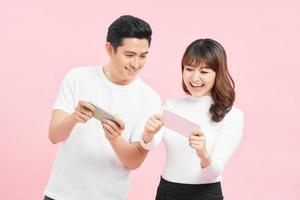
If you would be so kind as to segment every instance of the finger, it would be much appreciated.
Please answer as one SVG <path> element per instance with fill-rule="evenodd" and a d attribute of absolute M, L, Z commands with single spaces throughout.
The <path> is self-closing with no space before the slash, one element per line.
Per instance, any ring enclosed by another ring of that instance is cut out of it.
<path fill-rule="evenodd" d="M 115 119 L 120 128 L 123 130 L 125 129 L 125 124 L 121 118 L 117 115 L 116 114 Z"/>
<path fill-rule="evenodd" d="M 204 147 L 201 143 L 200 145 L 196 144 L 190 144 L 191 147 L 197 150 L 203 151 L 204 149 Z"/>
<path fill-rule="evenodd" d="M 90 118 L 84 114 L 78 111 L 74 111 L 76 112 L 76 116 L 85 122 L 89 120 Z"/>
<path fill-rule="evenodd" d="M 108 119 L 102 119 L 102 122 L 107 124 L 114 129 L 115 132 L 121 132 L 121 130 L 119 126 L 119 125 L 112 121 Z"/>
<path fill-rule="evenodd" d="M 80 113 L 79 117 L 84 120 L 87 121 L 91 118 L 90 117 L 85 115 L 86 114 Z"/>
<path fill-rule="evenodd" d="M 199 145 L 203 144 L 203 142 L 201 141 L 190 141 L 190 144 Z"/>
<path fill-rule="evenodd" d="M 103 128 L 107 131 L 107 133 L 113 137 L 117 135 L 115 132 L 115 130 L 109 125 L 105 123 L 102 123 Z"/>
<path fill-rule="evenodd" d="M 95 107 L 93 105 L 86 101 L 79 101 L 79 105 L 82 107 L 84 107 L 89 110 L 92 111 L 96 110 L 95 109 Z"/>
<path fill-rule="evenodd" d="M 203 146 L 207 143 L 206 142 L 202 140 L 189 140 L 189 144 L 193 144 Z"/>
<path fill-rule="evenodd" d="M 110 139 L 114 138 L 113 137 L 106 128 L 103 127 L 103 129 L 105 133 L 105 137 L 110 140 Z"/>
<path fill-rule="evenodd" d="M 153 118 L 152 116 L 149 120 L 153 123 L 154 123 L 159 126 L 161 126 L 163 124 L 162 120 L 158 119 L 153 116 Z"/>
<path fill-rule="evenodd" d="M 192 134 L 192 135 L 197 136 L 203 136 L 205 134 L 200 130 L 196 130 L 198 131 L 194 131 Z"/>
<path fill-rule="evenodd" d="M 90 118 L 91 118 L 93 113 L 91 113 L 93 112 L 83 107 L 81 107 L 79 111 Z"/>
<path fill-rule="evenodd" d="M 148 130 L 146 131 L 155 132 L 156 129 L 153 127 L 147 124 L 146 124 L 145 128 Z"/>
<path fill-rule="evenodd" d="M 89 116 L 92 116 L 92 111 L 83 106 L 79 105 L 78 105 L 75 110 L 80 112 L 84 113 Z"/>
<path fill-rule="evenodd" d="M 80 116 L 84 116 L 85 119 L 88 120 L 91 118 L 92 118 L 92 114 L 88 112 L 90 112 L 89 110 L 86 114 L 86 112 L 78 111 L 80 112 Z"/>
<path fill-rule="evenodd" d="M 146 124 L 149 126 L 153 127 L 155 129 L 159 129 L 161 125 L 161 123 L 157 120 L 153 118 L 149 118 Z"/>
<path fill-rule="evenodd" d="M 153 121 L 149 119 L 147 122 L 147 125 L 152 127 L 156 129 L 160 126 L 154 122 Z"/>
<path fill-rule="evenodd" d="M 81 123 L 85 123 L 86 121 L 81 118 L 77 115 L 75 115 L 76 122 L 77 121 Z"/>
<path fill-rule="evenodd" d="M 105 133 L 106 134 L 110 136 L 111 136 L 111 134 L 106 128 L 103 124 L 101 124 L 103 129 Z"/>
<path fill-rule="evenodd" d="M 204 136 L 200 136 L 196 135 L 198 136 L 192 135 L 190 136 L 190 140 L 194 140 L 203 141 L 205 140 L 205 137 Z"/>
<path fill-rule="evenodd" d="M 194 144 L 190 144 L 190 146 L 194 149 L 198 150 L 198 146 Z"/>
<path fill-rule="evenodd" d="M 153 116 L 155 117 L 154 118 L 160 121 L 163 121 L 163 116 L 161 114 L 157 114 Z"/>

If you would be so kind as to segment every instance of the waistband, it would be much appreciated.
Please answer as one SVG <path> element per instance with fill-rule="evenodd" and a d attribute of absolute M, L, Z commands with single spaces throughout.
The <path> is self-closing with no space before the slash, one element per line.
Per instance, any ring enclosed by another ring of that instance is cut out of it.
<path fill-rule="evenodd" d="M 202 184 L 188 184 L 171 182 L 166 180 L 162 177 L 161 178 L 158 189 L 160 190 L 169 191 L 180 193 L 204 193 L 211 192 L 215 193 L 222 194 L 221 182 Z"/>

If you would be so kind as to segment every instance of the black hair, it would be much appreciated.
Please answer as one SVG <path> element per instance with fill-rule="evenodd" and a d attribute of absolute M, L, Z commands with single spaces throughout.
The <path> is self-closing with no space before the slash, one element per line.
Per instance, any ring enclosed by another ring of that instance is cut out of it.
<path fill-rule="evenodd" d="M 109 42 L 113 47 L 115 52 L 117 49 L 117 47 L 122 46 L 122 39 L 127 38 L 132 38 L 147 39 L 148 41 L 149 47 L 151 43 L 151 39 L 152 31 L 150 26 L 148 23 L 141 19 L 130 15 L 123 15 L 117 19 L 109 26 L 107 36 L 107 42 Z"/>

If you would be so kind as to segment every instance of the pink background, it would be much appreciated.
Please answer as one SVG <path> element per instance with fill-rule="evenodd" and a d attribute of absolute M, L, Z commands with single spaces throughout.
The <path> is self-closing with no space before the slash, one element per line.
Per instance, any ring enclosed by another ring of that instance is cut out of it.
<path fill-rule="evenodd" d="M 52 162 L 57 148 L 48 141 L 47 132 L 52 106 L 60 84 L 66 72 L 76 66 L 107 64 L 108 58 L 104 50 L 105 40 L 108 25 L 121 14 L 130 14 L 138 16 L 150 22 L 154 31 L 151 49 L 147 64 L 141 74 L 142 78 L 161 94 L 163 99 L 182 96 L 180 70 L 180 60 L 185 47 L 193 40 L 197 38 L 211 37 L 221 42 L 227 51 L 230 70 L 236 83 L 237 98 L 236 105 L 242 109 L 245 115 L 245 127 L 243 140 L 224 172 L 223 189 L 226 199 L 237 200 L 270 199 L 274 200 L 291 199 L 299 199 L 300 194 L 299 171 L 300 167 L 299 122 L 300 83 L 299 78 L 300 38 L 299 1 L 254 0 L 242 2 L 238 0 L 222 1 L 209 0 L 203 1 L 162 1 L 158 4 L 151 1 L 137 1 L 65 0 L 56 1 L 50 0 L 1 0 L 0 5 L 0 84 L 1 105 L 0 120 L 1 126 L 0 163 L 0 199 L 42 199 L 42 193 L 49 176 Z M 150 153 L 143 166 L 133 173 L 129 199 L 153 200 L 163 165 L 165 152 L 163 145 Z"/>

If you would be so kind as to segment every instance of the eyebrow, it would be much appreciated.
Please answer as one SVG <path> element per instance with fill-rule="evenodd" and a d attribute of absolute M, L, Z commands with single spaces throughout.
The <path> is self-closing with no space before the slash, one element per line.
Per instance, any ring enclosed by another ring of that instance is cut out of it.
<path fill-rule="evenodd" d="M 131 51 L 125 51 L 125 53 L 135 54 L 136 55 L 138 53 Z M 140 54 L 146 55 L 144 54 L 148 54 L 148 51 L 144 52 Z"/>
<path fill-rule="evenodd" d="M 200 67 L 200 69 L 212 69 L 208 66 L 202 66 L 204 67 Z M 189 65 L 185 65 L 185 67 L 190 67 L 197 68 L 198 66 Z"/>
<path fill-rule="evenodd" d="M 201 69 L 212 69 L 210 67 L 206 66 L 202 67 L 199 68 Z"/>

